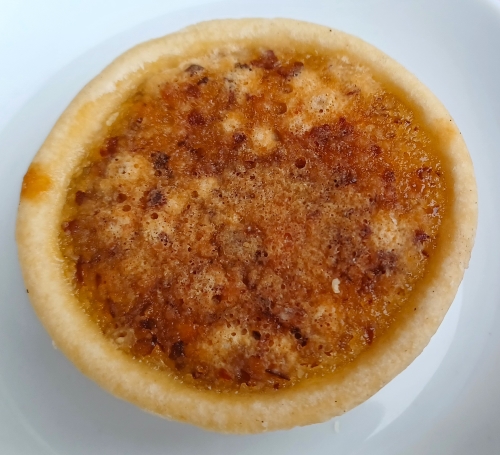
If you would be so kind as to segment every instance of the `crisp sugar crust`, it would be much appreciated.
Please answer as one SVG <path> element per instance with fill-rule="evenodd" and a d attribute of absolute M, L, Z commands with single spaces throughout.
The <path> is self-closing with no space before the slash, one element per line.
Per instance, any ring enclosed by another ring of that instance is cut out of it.
<path fill-rule="evenodd" d="M 250 48 L 193 59 L 176 70 L 154 73 L 109 119 L 110 131 L 72 181 L 65 209 L 62 240 L 67 261 L 85 309 L 111 339 L 132 356 L 198 387 L 239 389 L 286 388 L 309 377 L 326 375 L 354 360 L 394 323 L 432 256 L 446 204 L 445 182 L 435 144 L 411 109 L 375 79 L 369 69 L 345 53 L 318 56 L 279 49 Z"/>

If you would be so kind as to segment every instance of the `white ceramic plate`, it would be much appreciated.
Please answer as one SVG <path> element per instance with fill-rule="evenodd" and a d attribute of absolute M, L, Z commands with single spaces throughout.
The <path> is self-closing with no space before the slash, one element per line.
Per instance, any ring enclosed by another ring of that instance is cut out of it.
<path fill-rule="evenodd" d="M 47 0 L 40 2 L 20 1 L 3 4 L 0 20 L 0 454 L 216 454 L 227 453 L 250 454 L 428 454 L 479 455 L 500 453 L 500 185 L 500 3 L 496 0 L 425 0 L 263 1 L 214 3 L 209 0 L 188 0 L 181 8 L 175 1 L 121 0 L 74 2 Z M 208 18 L 247 17 L 290 17 L 324 24 L 352 33 L 379 47 L 417 75 L 443 101 L 461 129 L 473 159 L 479 187 L 479 227 L 471 264 L 454 304 L 425 352 L 404 372 L 362 406 L 331 422 L 283 432 L 246 437 L 211 434 L 187 425 L 164 421 L 110 396 L 78 372 L 53 345 L 31 309 L 20 273 L 13 234 L 20 183 L 29 163 L 61 112 L 82 86 L 116 56 L 135 44 Z"/>

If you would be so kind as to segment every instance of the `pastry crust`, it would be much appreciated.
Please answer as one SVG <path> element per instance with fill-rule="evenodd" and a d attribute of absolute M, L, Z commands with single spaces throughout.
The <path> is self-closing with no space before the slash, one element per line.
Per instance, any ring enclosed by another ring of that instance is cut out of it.
<path fill-rule="evenodd" d="M 256 433 L 321 422 L 345 412 L 366 400 L 409 365 L 422 351 L 439 326 L 455 295 L 469 261 L 477 222 L 477 197 L 473 166 L 463 139 L 448 112 L 429 90 L 404 68 L 377 49 L 357 38 L 322 26 L 285 19 L 243 19 L 205 22 L 137 46 L 119 57 L 83 89 L 62 115 L 35 158 L 24 179 L 17 223 L 17 240 L 24 279 L 36 312 L 59 348 L 75 363 L 80 370 L 114 395 L 131 402 L 150 412 L 212 430 L 231 433 Z M 411 104 L 421 110 L 424 119 L 439 136 L 442 145 L 443 167 L 447 171 L 452 196 L 446 217 L 443 221 L 441 241 L 424 285 L 416 288 L 411 305 L 402 310 L 397 324 L 351 364 L 328 377 L 304 381 L 291 388 L 273 392 L 237 394 L 212 392 L 189 387 L 160 371 L 154 370 L 116 348 L 82 310 L 64 270 L 64 263 L 59 244 L 61 213 L 72 176 L 84 157 L 89 146 L 104 138 L 102 127 L 123 102 L 144 79 L 150 69 L 159 64 L 175 67 L 207 49 L 219 47 L 231 50 L 246 44 L 285 46 L 290 40 L 307 43 L 333 51 L 340 50 L 353 54 L 399 90 Z"/>

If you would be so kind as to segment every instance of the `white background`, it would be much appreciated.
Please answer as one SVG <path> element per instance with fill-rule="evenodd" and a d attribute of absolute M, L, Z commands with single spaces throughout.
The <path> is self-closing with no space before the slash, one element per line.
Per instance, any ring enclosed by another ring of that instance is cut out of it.
<path fill-rule="evenodd" d="M 500 3 L 496 0 L 377 0 L 212 2 L 208 0 L 164 1 L 146 0 L 28 1 L 2 1 L 0 9 L 0 454 L 180 454 L 201 453 L 205 455 L 226 453 L 401 454 L 487 455 L 500 453 L 500 65 Z M 171 32 L 185 25 L 207 19 L 248 16 L 284 16 L 321 23 L 358 35 L 385 51 L 417 75 L 443 101 L 461 129 L 475 164 L 480 196 L 480 218 L 478 235 L 471 265 L 459 293 L 445 321 L 423 354 L 404 372 L 370 400 L 342 417 L 326 423 L 290 431 L 256 436 L 222 436 L 150 416 L 132 406 L 111 397 L 81 375 L 53 346 L 30 308 L 19 271 L 13 233 L 21 176 L 60 113 L 83 85 L 116 56 L 138 42 Z"/>

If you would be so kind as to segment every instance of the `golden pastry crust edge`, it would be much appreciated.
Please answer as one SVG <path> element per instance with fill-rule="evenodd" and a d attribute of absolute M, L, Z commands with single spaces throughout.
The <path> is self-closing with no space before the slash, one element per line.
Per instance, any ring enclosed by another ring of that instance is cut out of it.
<path fill-rule="evenodd" d="M 48 178 L 48 188 L 21 198 L 18 214 L 16 236 L 23 275 L 34 309 L 56 344 L 82 372 L 114 395 L 131 402 L 150 412 L 219 432 L 238 433 L 257 433 L 320 422 L 341 414 L 366 400 L 403 370 L 420 354 L 437 329 L 453 300 L 470 258 L 477 222 L 477 194 L 472 162 L 460 133 L 447 111 L 431 92 L 404 68 L 377 49 L 355 37 L 323 26 L 286 19 L 244 19 L 203 22 L 170 35 L 141 44 L 121 55 L 83 89 L 64 112 L 29 167 L 34 173 Z M 210 392 L 189 387 L 161 372 L 150 369 L 117 349 L 84 314 L 65 275 L 58 240 L 62 210 L 71 176 L 85 154 L 86 147 L 102 135 L 102 126 L 141 79 L 150 64 L 163 57 L 186 62 L 184 56 L 202 43 L 266 42 L 266 36 L 276 47 L 290 39 L 317 43 L 326 48 L 344 50 L 358 56 L 401 89 L 411 102 L 422 109 L 428 122 L 446 133 L 445 152 L 454 194 L 449 210 L 448 244 L 425 289 L 421 289 L 413 305 L 417 310 L 403 312 L 398 324 L 353 363 L 328 379 L 309 380 L 294 387 L 276 392 L 242 394 Z"/>

